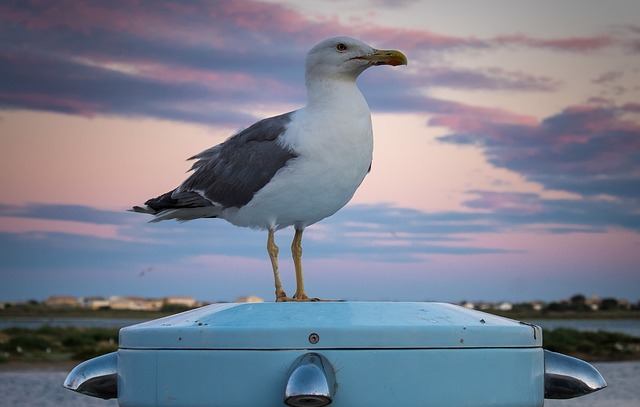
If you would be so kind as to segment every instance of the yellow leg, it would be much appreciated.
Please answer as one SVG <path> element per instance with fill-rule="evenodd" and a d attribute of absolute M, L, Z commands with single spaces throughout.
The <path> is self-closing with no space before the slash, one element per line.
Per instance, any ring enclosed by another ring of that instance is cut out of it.
<path fill-rule="evenodd" d="M 303 230 L 296 229 L 295 232 L 294 238 L 292 242 L 291 249 L 294 265 L 296 277 L 296 292 L 293 298 L 295 300 L 301 301 L 305 301 L 310 300 L 305 291 L 302 267 L 302 236 Z"/>
<path fill-rule="evenodd" d="M 273 271 L 275 283 L 275 287 L 276 301 L 281 301 L 287 298 L 282 286 L 279 273 L 278 266 L 278 259 L 279 247 L 275 244 L 274 235 L 274 231 L 271 229 L 268 230 L 267 249 L 271 263 Z"/>

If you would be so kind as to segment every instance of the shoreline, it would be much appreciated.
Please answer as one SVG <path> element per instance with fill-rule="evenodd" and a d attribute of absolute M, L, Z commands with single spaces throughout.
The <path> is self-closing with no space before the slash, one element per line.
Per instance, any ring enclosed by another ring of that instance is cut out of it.
<path fill-rule="evenodd" d="M 8 361 L 0 363 L 0 373 L 5 372 L 31 372 L 35 371 L 44 372 L 70 372 L 74 367 L 83 362 L 79 361 L 58 361 L 54 362 L 36 361 L 32 362 L 20 361 Z"/>
<path fill-rule="evenodd" d="M 0 308 L 0 321 L 15 319 L 61 319 L 68 318 L 107 319 L 137 319 L 152 320 L 199 308 L 175 307 L 171 309 L 159 311 L 133 310 L 123 310 L 101 309 L 96 310 L 74 307 L 57 307 L 59 308 L 40 306 L 14 306 L 16 307 Z M 502 311 L 495 309 L 486 309 L 476 308 L 477 311 L 511 319 L 523 321 L 541 319 L 581 319 L 640 320 L 640 310 L 586 310 L 582 311 L 574 310 L 543 310 L 539 311 L 516 309 L 509 311 Z"/>
<path fill-rule="evenodd" d="M 90 319 L 86 314 L 81 317 L 72 316 L 65 313 L 33 316 L 8 316 L 0 311 L 0 327 L 3 322 L 38 321 L 45 322 L 40 326 L 9 326 L 0 329 L 0 360 L 0 372 L 10 372 L 33 371 L 40 372 L 62 371 L 69 372 L 76 366 L 86 360 L 118 349 L 118 321 L 128 322 L 133 314 L 127 313 L 119 318 L 98 312 Z M 605 331 L 579 330 L 580 324 L 576 326 L 552 326 L 545 330 L 545 342 L 542 348 L 579 358 L 590 363 L 636 361 L 640 361 L 640 336 L 637 329 L 633 329 L 628 333 L 622 333 L 612 329 Z M 577 318 L 576 313 L 567 313 L 561 318 L 554 318 L 549 315 L 539 315 L 534 319 L 530 313 L 526 316 L 520 313 L 516 316 L 505 312 L 501 316 L 516 320 L 535 320 L 560 321 L 568 319 L 583 320 L 597 320 L 638 321 L 637 312 L 624 313 L 629 318 L 620 318 L 622 313 L 614 313 L 618 318 L 603 312 L 588 313 L 591 318 Z M 55 321 L 64 321 L 66 318 L 88 320 L 92 322 L 89 326 L 64 325 L 56 326 Z M 626 322 L 615 325 L 623 328 L 636 327 L 636 322 Z M 153 319 L 160 316 L 143 313 L 139 321 Z M 609 326 L 603 321 L 586 325 L 599 327 Z M 101 319 L 114 326 L 101 326 Z"/>

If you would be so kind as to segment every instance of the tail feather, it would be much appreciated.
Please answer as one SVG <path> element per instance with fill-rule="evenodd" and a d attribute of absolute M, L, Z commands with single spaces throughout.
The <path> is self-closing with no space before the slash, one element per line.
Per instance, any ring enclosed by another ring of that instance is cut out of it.
<path fill-rule="evenodd" d="M 150 222 L 153 223 L 167 220 L 174 219 L 180 222 L 184 222 L 197 219 L 206 218 L 215 218 L 220 217 L 222 208 L 218 207 L 208 206 L 210 207 L 174 209 L 159 211 Z"/>
<path fill-rule="evenodd" d="M 150 207 L 146 206 L 147 207 L 134 206 L 128 211 L 139 213 L 150 214 L 154 215 L 158 213 L 158 211 Z"/>
<path fill-rule="evenodd" d="M 220 217 L 223 209 L 220 205 L 210 201 L 195 192 L 189 191 L 178 191 L 173 190 L 156 198 L 152 198 L 145 202 L 145 207 L 137 206 L 132 207 L 131 211 L 138 213 L 150 214 L 155 216 L 151 222 L 158 222 L 163 220 L 174 219 L 181 221 L 186 221 L 201 218 L 213 218 Z"/>

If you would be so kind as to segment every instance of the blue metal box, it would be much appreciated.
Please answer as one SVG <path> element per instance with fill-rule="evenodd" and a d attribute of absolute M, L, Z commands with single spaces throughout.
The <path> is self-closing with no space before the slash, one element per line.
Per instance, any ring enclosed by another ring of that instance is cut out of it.
<path fill-rule="evenodd" d="M 106 355 L 100 364 L 113 364 L 111 374 L 94 374 L 94 387 L 77 388 L 82 380 L 70 381 L 73 377 L 86 379 L 87 375 L 72 372 L 64 385 L 74 390 L 105 398 L 104 386 L 117 383 L 117 390 L 112 386 L 111 397 L 117 395 L 120 406 L 212 406 L 235 407 L 262 406 L 268 407 L 297 406 L 373 407 L 434 406 L 543 406 L 546 388 L 548 395 L 575 397 L 582 390 L 567 388 L 564 371 L 550 366 L 557 384 L 550 386 L 550 376 L 545 380 L 545 360 L 549 355 L 542 347 L 542 333 L 539 327 L 444 303 L 315 302 L 311 303 L 279 303 L 219 304 L 124 328 L 120 331 L 120 348 L 116 355 Z"/>

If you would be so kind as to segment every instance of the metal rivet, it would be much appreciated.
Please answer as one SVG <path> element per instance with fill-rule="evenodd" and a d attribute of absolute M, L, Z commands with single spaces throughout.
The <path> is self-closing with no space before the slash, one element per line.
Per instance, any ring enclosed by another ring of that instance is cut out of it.
<path fill-rule="evenodd" d="M 311 333 L 308 338 L 308 339 L 311 344 L 315 344 L 319 342 L 319 335 L 316 333 Z"/>

